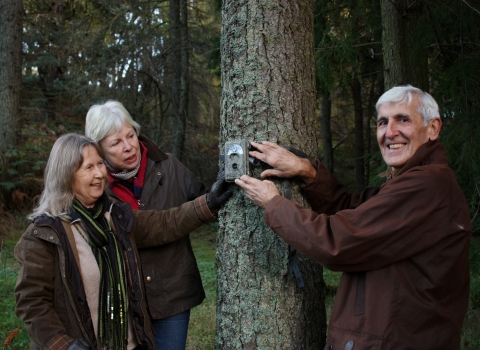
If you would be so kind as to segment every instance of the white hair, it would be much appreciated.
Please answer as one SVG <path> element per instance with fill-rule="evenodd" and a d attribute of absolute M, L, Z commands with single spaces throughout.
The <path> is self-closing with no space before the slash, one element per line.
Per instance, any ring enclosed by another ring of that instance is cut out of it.
<path fill-rule="evenodd" d="M 44 189 L 40 197 L 39 203 L 34 210 L 27 218 L 34 219 L 43 214 L 53 217 L 59 217 L 64 219 L 68 219 L 74 196 L 72 186 L 75 172 L 79 169 L 83 162 L 83 151 L 85 147 L 90 146 L 94 147 L 102 159 L 103 153 L 99 145 L 92 140 L 82 135 L 70 133 L 62 136 L 54 143 L 47 162 L 44 174 Z"/>
<path fill-rule="evenodd" d="M 384 93 L 379 99 L 376 104 L 377 113 L 381 106 L 392 104 L 404 104 L 408 106 L 412 103 L 413 95 L 419 96 L 419 105 L 417 111 L 422 117 L 424 126 L 427 126 L 429 121 L 436 118 L 440 118 L 438 105 L 430 94 L 410 85 L 406 85 L 404 86 L 400 86 L 394 87 Z"/>
<path fill-rule="evenodd" d="M 111 135 L 119 132 L 124 124 L 133 128 L 138 136 L 140 132 L 140 125 L 135 122 L 127 110 L 120 102 L 114 100 L 110 100 L 102 104 L 98 104 L 91 106 L 86 116 L 85 135 L 98 143 L 104 138 Z"/>

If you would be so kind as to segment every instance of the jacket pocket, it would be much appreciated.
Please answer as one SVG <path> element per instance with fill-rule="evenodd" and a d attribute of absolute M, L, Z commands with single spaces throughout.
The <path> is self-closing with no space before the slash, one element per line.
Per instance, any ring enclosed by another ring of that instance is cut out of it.
<path fill-rule="evenodd" d="M 349 331 L 333 327 L 329 327 L 328 335 L 326 345 L 324 349 L 325 350 L 380 350 L 382 346 L 383 339 L 382 337 L 368 334 L 363 334 Z"/>

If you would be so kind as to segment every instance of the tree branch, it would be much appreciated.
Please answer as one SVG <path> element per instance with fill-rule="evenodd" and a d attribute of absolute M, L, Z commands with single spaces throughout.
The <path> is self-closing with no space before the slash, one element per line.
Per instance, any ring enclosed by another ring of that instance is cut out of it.
<path fill-rule="evenodd" d="M 480 11 L 475 8 L 468 3 L 466 2 L 468 1 L 464 0 L 462 1 L 473 10 L 478 13 L 480 14 Z"/>

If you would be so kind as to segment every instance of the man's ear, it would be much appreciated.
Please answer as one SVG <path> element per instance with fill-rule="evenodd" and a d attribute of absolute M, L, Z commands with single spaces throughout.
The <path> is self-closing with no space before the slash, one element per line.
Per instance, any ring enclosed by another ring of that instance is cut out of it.
<path fill-rule="evenodd" d="M 436 140 L 439 136 L 442 125 L 442 120 L 439 118 L 435 118 L 431 120 L 430 120 L 428 124 L 428 133 L 429 141 L 431 141 Z"/>

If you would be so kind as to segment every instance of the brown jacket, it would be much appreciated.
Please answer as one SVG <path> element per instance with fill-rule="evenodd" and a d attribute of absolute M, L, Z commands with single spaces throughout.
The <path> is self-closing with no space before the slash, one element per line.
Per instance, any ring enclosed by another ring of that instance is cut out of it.
<path fill-rule="evenodd" d="M 162 319 L 190 309 L 200 304 L 205 299 L 205 293 L 189 237 L 185 236 L 177 241 L 158 247 L 139 250 L 143 275 L 149 310 L 152 319 Z M 204 185 L 179 161 L 171 155 L 163 152 L 144 136 L 139 136 L 140 140 L 148 150 L 148 161 L 144 184 L 139 204 L 141 210 L 165 210 L 182 204 L 206 193 Z"/>
<path fill-rule="evenodd" d="M 83 338 L 88 341 L 92 349 L 96 349 L 96 341 L 81 278 L 78 269 L 78 257 L 71 230 L 57 218 L 52 218 L 44 215 L 37 218 L 21 237 L 15 248 L 15 256 L 21 266 L 15 290 L 16 306 L 16 314 L 24 322 L 31 341 L 30 349 L 65 349 L 73 339 Z M 151 211 L 132 211 L 127 204 L 114 204 L 111 209 L 111 221 L 124 250 L 128 281 L 129 310 L 132 314 L 137 340 L 143 349 L 155 349 L 155 345 L 143 293 L 141 277 L 138 268 L 138 257 L 137 248 L 153 246 L 169 243 L 186 235 L 214 217 L 209 211 L 203 196 L 193 202 L 189 202 L 180 207 L 161 212 Z"/>
<path fill-rule="evenodd" d="M 342 186 L 320 165 L 315 182 L 303 188 L 314 210 L 302 208 L 277 195 L 267 206 L 265 216 L 267 222 L 278 235 L 301 252 L 329 269 L 343 272 L 336 296 L 330 320 L 326 349 L 349 349 L 349 343 L 355 350 L 368 349 L 459 349 L 461 328 L 468 304 L 469 292 L 469 270 L 468 259 L 471 228 L 468 205 L 452 170 L 448 167 L 446 154 L 442 145 L 436 141 L 423 144 L 394 178 L 377 188 L 368 188 L 360 195 L 351 194 Z"/>

